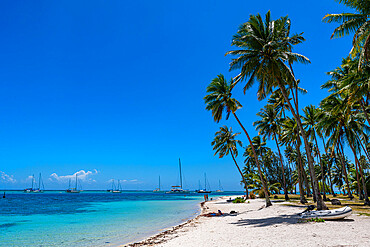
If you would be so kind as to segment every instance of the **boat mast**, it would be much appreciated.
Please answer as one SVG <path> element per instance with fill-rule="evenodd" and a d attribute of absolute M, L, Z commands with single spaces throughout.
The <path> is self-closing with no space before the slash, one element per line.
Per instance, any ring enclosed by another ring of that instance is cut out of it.
<path fill-rule="evenodd" d="M 34 174 L 32 177 L 32 184 L 31 188 L 33 189 L 34 179 Z"/>
<path fill-rule="evenodd" d="M 180 187 L 182 190 L 182 179 L 181 166 L 181 162 L 179 157 L 179 163 L 180 177 Z"/>
<path fill-rule="evenodd" d="M 159 177 L 159 185 L 158 188 L 160 192 L 160 175 Z"/>
<path fill-rule="evenodd" d="M 68 189 L 70 189 L 71 188 L 70 183 L 71 183 L 71 179 L 69 177 L 69 184 Z"/>
<path fill-rule="evenodd" d="M 205 181 L 205 191 L 207 191 L 206 186 L 206 173 L 204 173 Z"/>
<path fill-rule="evenodd" d="M 41 190 L 41 172 L 39 175 L 39 184 L 38 189 Z"/>
<path fill-rule="evenodd" d="M 77 173 L 76 176 L 76 181 L 75 190 L 77 190 Z"/>

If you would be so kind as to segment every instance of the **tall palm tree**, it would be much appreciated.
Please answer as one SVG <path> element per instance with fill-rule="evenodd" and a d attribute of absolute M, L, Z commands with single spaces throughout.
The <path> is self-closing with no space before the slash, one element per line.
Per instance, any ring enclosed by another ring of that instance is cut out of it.
<path fill-rule="evenodd" d="M 285 175 L 283 160 L 282 156 L 278 142 L 278 140 L 280 133 L 281 118 L 278 116 L 278 112 L 276 111 L 274 106 L 268 104 L 262 109 L 256 114 L 262 119 L 253 123 L 253 124 L 259 132 L 259 134 L 264 136 L 264 138 L 274 139 L 278 150 L 279 156 L 280 161 L 281 165 L 283 181 L 283 186 L 284 190 L 285 200 L 289 200 Z"/>
<path fill-rule="evenodd" d="M 365 199 L 365 205 L 370 205 L 370 202 L 368 198 L 362 167 L 358 160 L 357 156 L 360 145 L 357 136 L 369 131 L 367 126 L 364 125 L 364 120 L 359 115 L 353 116 L 351 112 L 351 108 L 348 104 L 348 97 L 341 98 L 345 95 L 334 94 L 327 97 L 321 103 L 322 107 L 326 112 L 319 124 L 320 124 L 325 132 L 324 134 L 329 137 L 328 140 L 328 144 L 335 148 L 338 143 L 340 145 L 343 153 L 343 148 L 342 143 L 348 143 L 354 155 L 356 168 L 358 192 L 361 198 L 360 179 L 358 173 L 361 173 L 362 187 Z"/>
<path fill-rule="evenodd" d="M 294 108 L 289 99 L 287 90 L 293 89 L 297 89 L 298 83 L 291 68 L 293 62 L 309 63 L 309 59 L 300 54 L 292 52 L 292 46 L 303 42 L 304 38 L 299 34 L 290 36 L 290 21 L 288 17 L 283 17 L 275 21 L 271 20 L 270 11 L 266 13 L 265 22 L 260 15 L 251 15 L 248 21 L 240 26 L 233 38 L 232 45 L 240 49 L 230 51 L 225 53 L 236 56 L 230 64 L 230 70 L 240 69 L 240 73 L 235 78 L 236 83 L 243 81 L 249 78 L 244 87 L 244 92 L 252 86 L 256 79 L 259 83 L 257 96 L 260 101 L 271 93 L 275 87 L 279 88 L 291 112 L 297 123 L 301 133 L 306 151 L 310 173 L 314 185 L 313 189 L 317 199 L 317 206 L 318 210 L 327 209 L 327 208 L 319 192 L 319 188 L 313 164 L 313 159 L 310 150 L 308 139 L 303 129 L 299 113 L 297 94 L 294 98 L 294 91 L 291 90 L 294 103 Z"/>
<path fill-rule="evenodd" d="M 244 181 L 244 186 L 246 190 L 246 195 L 248 198 L 248 194 L 247 183 L 239 166 L 235 158 L 236 157 L 238 156 L 238 151 L 237 146 L 242 146 L 242 142 L 239 140 L 235 139 L 237 135 L 241 134 L 239 133 L 233 133 L 231 126 L 230 129 L 226 126 L 222 126 L 224 127 L 220 127 L 220 130 L 216 132 L 214 139 L 211 144 L 213 146 L 213 150 L 215 150 L 215 155 L 218 154 L 220 159 L 221 158 L 225 157 L 224 156 L 229 154 L 231 155 L 236 166 L 242 178 L 243 183 Z"/>
<path fill-rule="evenodd" d="M 300 138 L 298 134 L 298 131 L 296 122 L 292 119 L 288 117 L 282 122 L 282 128 L 281 141 L 287 146 L 287 150 L 286 154 L 295 152 L 296 155 L 292 161 L 295 160 L 298 173 L 299 188 L 300 194 L 300 201 L 302 204 L 307 203 L 307 201 L 304 195 L 303 182 L 303 180 L 305 180 L 307 192 L 309 193 L 309 189 L 308 182 L 305 178 L 305 173 L 300 150 Z M 295 146 L 296 150 L 294 152 L 292 146 L 291 145 Z"/>
<path fill-rule="evenodd" d="M 314 106 L 312 105 L 308 105 L 310 106 L 307 106 L 303 109 L 304 115 L 302 116 L 303 120 L 303 124 L 306 128 L 308 134 L 315 143 L 315 145 L 319 159 L 320 166 L 321 170 L 322 181 L 323 187 L 322 185 L 323 193 L 323 198 L 326 202 L 326 199 L 327 201 L 325 188 L 326 186 L 325 184 L 324 167 L 322 162 L 320 150 L 317 142 L 316 133 L 316 126 L 319 120 L 321 112 Z"/>
<path fill-rule="evenodd" d="M 350 33 L 354 33 L 352 44 L 351 54 L 354 57 L 360 54 L 360 63 L 364 58 L 367 62 L 370 56 L 370 2 L 367 0 L 336 0 L 340 3 L 342 3 L 348 7 L 355 9 L 356 13 L 327 14 L 323 19 L 323 21 L 329 23 L 336 22 L 341 24 L 334 31 L 331 38 L 339 38 L 349 34 Z"/>
<path fill-rule="evenodd" d="M 243 106 L 236 99 L 232 98 L 232 90 L 235 85 L 232 79 L 228 83 L 222 74 L 215 77 L 207 88 L 207 94 L 204 98 L 206 105 L 206 109 L 211 111 L 215 122 L 219 122 L 222 118 L 223 115 L 226 111 L 226 118 L 227 120 L 231 112 L 243 130 L 246 135 L 251 146 L 261 179 L 263 181 L 261 168 L 259 164 L 257 155 L 252 144 L 252 141 L 248 133 L 240 121 L 235 112 Z M 271 206 L 271 202 L 268 196 L 266 196 L 266 207 Z M 267 186 L 265 183 L 264 188 L 266 191 L 266 195 L 268 195 L 267 190 Z"/>

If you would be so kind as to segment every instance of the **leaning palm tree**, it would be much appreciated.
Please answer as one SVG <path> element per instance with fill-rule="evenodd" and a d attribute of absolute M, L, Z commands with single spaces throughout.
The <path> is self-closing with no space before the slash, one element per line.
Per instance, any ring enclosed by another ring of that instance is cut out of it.
<path fill-rule="evenodd" d="M 309 169 L 314 186 L 313 189 L 317 199 L 317 206 L 318 210 L 327 209 L 327 208 L 319 192 L 319 188 L 313 164 L 313 160 L 309 146 L 309 142 L 302 125 L 299 113 L 297 94 L 298 82 L 293 73 L 292 66 L 293 62 L 309 63 L 309 59 L 300 54 L 292 52 L 292 46 L 303 42 L 304 38 L 299 34 L 290 36 L 290 21 L 288 17 L 283 17 L 275 21 L 271 20 L 270 11 L 266 14 L 265 22 L 259 14 L 255 16 L 251 15 L 249 21 L 241 25 L 237 33 L 233 38 L 232 45 L 240 49 L 227 52 L 226 54 L 237 56 L 230 64 L 230 70 L 240 69 L 240 73 L 235 78 L 236 83 L 249 79 L 244 86 L 244 92 L 252 86 L 257 79 L 259 83 L 257 96 L 260 101 L 273 91 L 274 88 L 279 88 L 288 106 L 290 111 L 295 119 L 303 139 L 308 161 Z M 288 89 L 292 92 L 294 108 L 288 97 Z"/>
<path fill-rule="evenodd" d="M 278 150 L 279 156 L 280 161 L 281 165 L 283 181 L 283 186 L 284 190 L 285 200 L 289 200 L 285 175 L 283 160 L 282 156 L 278 142 L 278 138 L 280 134 L 281 130 L 280 131 L 281 119 L 279 115 L 278 117 L 278 113 L 273 105 L 268 104 L 262 109 L 256 114 L 262 119 L 253 123 L 253 124 L 259 132 L 259 134 L 263 135 L 264 138 L 274 139 Z"/>
<path fill-rule="evenodd" d="M 354 57 L 360 54 L 360 63 L 364 60 L 368 60 L 370 56 L 370 0 L 336 0 L 340 3 L 342 3 L 348 7 L 355 9 L 356 13 L 329 14 L 326 15 L 323 19 L 324 22 L 330 23 L 335 22 L 340 23 L 340 26 L 335 29 L 331 37 L 332 38 L 339 38 L 354 32 L 354 35 L 352 43 L 351 55 Z"/>
<path fill-rule="evenodd" d="M 248 133 L 240 121 L 235 112 L 243 106 L 236 99 L 232 98 L 232 90 L 235 85 L 232 79 L 228 83 L 222 74 L 215 77 L 207 88 L 207 94 L 204 98 L 206 105 L 206 109 L 211 111 L 215 122 L 219 122 L 222 118 L 223 114 L 226 113 L 226 120 L 229 116 L 231 112 L 243 130 L 247 137 L 249 142 L 252 146 L 252 149 L 261 179 L 263 181 L 262 177 L 262 173 L 256 152 L 255 151 L 252 144 L 252 141 Z M 266 207 L 271 206 L 271 202 L 268 196 L 266 196 Z M 267 190 L 267 185 L 265 184 L 264 188 L 266 191 L 266 195 L 268 195 Z"/>
<path fill-rule="evenodd" d="M 220 159 L 221 158 L 225 157 L 224 156 L 229 154 L 231 155 L 236 166 L 241 176 L 244 183 L 244 186 L 246 190 L 246 195 L 248 198 L 248 190 L 247 183 L 239 166 L 235 158 L 236 157 L 238 156 L 238 152 L 237 145 L 242 146 L 242 142 L 239 140 L 235 139 L 237 135 L 241 134 L 239 133 L 233 133 L 231 126 L 230 129 L 226 126 L 222 126 L 224 127 L 220 127 L 220 130 L 216 132 L 214 139 L 212 142 L 213 150 L 215 150 L 215 155 L 218 154 Z"/>

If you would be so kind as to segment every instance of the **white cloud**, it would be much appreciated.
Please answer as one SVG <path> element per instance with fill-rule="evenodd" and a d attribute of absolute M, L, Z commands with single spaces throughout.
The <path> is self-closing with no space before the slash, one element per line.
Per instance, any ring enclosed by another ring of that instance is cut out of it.
<path fill-rule="evenodd" d="M 15 183 L 16 181 L 16 179 L 14 179 L 13 175 L 9 175 L 5 173 L 2 171 L 0 171 L 0 182 L 1 182 L 5 183 L 3 182 Z"/>
<path fill-rule="evenodd" d="M 77 174 L 78 179 L 85 182 L 96 182 L 96 180 L 92 179 L 91 176 L 98 174 L 98 172 L 95 168 L 93 171 L 89 171 L 81 170 L 71 175 L 69 175 L 59 176 L 58 174 L 54 173 L 51 174 L 49 178 L 50 181 L 66 182 L 67 181 L 70 179 L 75 179 Z"/>
<path fill-rule="evenodd" d="M 128 179 L 120 179 L 122 180 L 118 180 L 122 183 L 142 183 L 140 182 L 136 179 L 126 180 Z M 109 183 L 111 183 L 116 180 L 114 179 L 110 179 L 106 182 Z"/>

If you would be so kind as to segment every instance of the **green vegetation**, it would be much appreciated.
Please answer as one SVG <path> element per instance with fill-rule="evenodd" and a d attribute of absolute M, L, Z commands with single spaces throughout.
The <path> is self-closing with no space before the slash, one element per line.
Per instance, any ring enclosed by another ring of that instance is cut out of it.
<path fill-rule="evenodd" d="M 309 219 L 306 219 L 306 222 L 325 222 L 325 220 L 320 218 L 313 218 Z"/>
<path fill-rule="evenodd" d="M 215 77 L 207 88 L 207 94 L 204 98 L 207 110 L 211 111 L 214 121 L 218 122 L 225 116 L 226 121 L 231 113 L 247 137 L 247 145 L 243 146 L 242 141 L 234 139 L 239 133 L 233 134 L 231 127 L 223 126 L 216 134 L 212 145 L 221 158 L 230 153 L 241 175 L 244 186 L 260 197 L 266 197 L 266 206 L 271 206 L 270 195 L 279 198 L 279 192 L 284 191 L 283 200 L 304 203 L 316 203 L 317 209 L 327 209 L 325 202 L 334 197 L 347 199 L 341 204 L 356 207 L 361 204 L 364 209 L 358 208 L 360 213 L 368 213 L 370 202 L 368 196 L 370 192 L 370 83 L 370 2 L 366 0 L 337 0 L 342 4 L 353 9 L 355 14 L 327 14 L 322 21 L 339 23 L 339 27 L 333 31 L 332 39 L 354 33 L 351 54 L 343 59 L 341 66 L 327 73 L 330 77 L 329 81 L 321 83 L 321 88 L 328 91 L 329 95 L 321 100 L 318 106 L 311 105 L 305 106 L 299 105 L 299 95 L 309 93 L 300 86 L 300 79 L 295 76 L 294 69 L 297 64 L 310 64 L 310 59 L 294 51 L 296 45 L 302 44 L 305 40 L 302 34 L 291 34 L 292 21 L 286 16 L 274 20 L 268 11 L 264 18 L 259 14 L 250 16 L 249 20 L 241 25 L 232 39 L 233 49 L 225 54 L 231 56 L 230 69 L 238 74 L 228 82 L 222 74 Z M 259 135 L 251 138 L 236 114 L 237 110 L 241 111 L 242 105 L 238 100 L 232 97 L 233 90 L 237 84 L 243 84 L 244 93 L 257 83 L 257 100 L 267 100 L 266 104 L 257 114 L 259 119 L 253 123 Z M 244 150 L 244 166 L 241 170 L 235 159 L 241 146 Z M 335 195 L 335 187 L 346 195 Z M 267 146 L 266 139 L 272 140 L 273 147 Z M 349 152 L 355 158 L 351 161 L 345 152 Z"/>
<path fill-rule="evenodd" d="M 236 198 L 231 202 L 236 203 L 245 203 L 246 200 L 245 199 L 241 197 L 238 197 Z"/>

